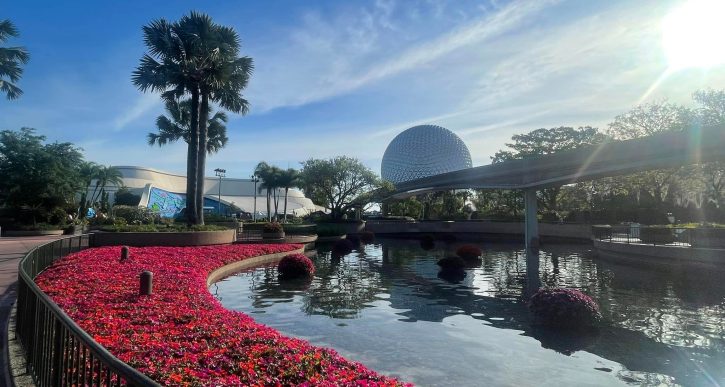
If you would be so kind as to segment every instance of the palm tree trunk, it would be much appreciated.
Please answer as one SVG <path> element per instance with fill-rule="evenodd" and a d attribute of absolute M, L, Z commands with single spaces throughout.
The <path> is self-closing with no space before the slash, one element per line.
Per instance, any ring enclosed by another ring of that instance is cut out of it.
<path fill-rule="evenodd" d="M 274 213 L 275 215 L 274 218 L 276 222 L 278 219 L 278 212 L 279 194 L 278 189 L 276 186 L 273 192 L 274 202 Z"/>
<path fill-rule="evenodd" d="M 269 186 L 266 190 L 267 202 L 267 207 L 266 205 L 268 222 L 271 222 L 271 192 Z"/>
<path fill-rule="evenodd" d="M 284 224 L 287 220 L 287 210 L 288 196 L 288 192 L 289 188 L 285 186 L 284 208 L 283 219 Z"/>
<path fill-rule="evenodd" d="M 199 133 L 199 93 L 198 88 L 192 88 L 191 97 L 190 130 L 189 142 L 187 156 L 187 176 L 186 199 L 186 209 L 187 225 L 198 225 L 198 212 L 196 202 L 197 191 L 198 161 Z"/>
<path fill-rule="evenodd" d="M 197 159 L 198 163 L 197 176 L 197 191 L 196 202 L 198 214 L 198 224 L 204 224 L 204 197 L 205 165 L 207 150 L 208 126 L 208 113 L 209 109 L 208 92 L 201 92 L 201 104 L 199 108 L 199 145 L 197 151 Z"/>

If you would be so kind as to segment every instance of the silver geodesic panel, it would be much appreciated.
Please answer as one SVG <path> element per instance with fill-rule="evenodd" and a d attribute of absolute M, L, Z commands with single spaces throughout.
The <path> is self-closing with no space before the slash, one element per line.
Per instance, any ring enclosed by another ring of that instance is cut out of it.
<path fill-rule="evenodd" d="M 468 168 L 472 166 L 470 153 L 464 142 L 455 134 L 449 130 L 439 126 L 431 125 L 421 125 L 407 129 L 395 137 L 387 147 L 382 160 L 381 173 L 382 179 L 397 183 Z"/>

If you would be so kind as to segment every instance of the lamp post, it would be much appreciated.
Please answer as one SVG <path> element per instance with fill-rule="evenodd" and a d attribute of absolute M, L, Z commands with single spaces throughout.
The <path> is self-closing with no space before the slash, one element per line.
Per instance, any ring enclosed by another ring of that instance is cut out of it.
<path fill-rule="evenodd" d="M 219 177 L 218 192 L 218 212 L 220 216 L 221 214 L 221 182 L 223 177 L 225 177 L 226 170 L 218 168 L 214 170 L 216 176 Z"/>
<path fill-rule="evenodd" d="M 254 207 L 253 216 L 253 220 L 256 224 L 256 219 L 257 205 L 256 201 L 257 193 L 257 184 L 259 180 L 259 178 L 256 174 L 252 174 L 251 178 L 254 183 L 254 203 L 253 207 Z"/>

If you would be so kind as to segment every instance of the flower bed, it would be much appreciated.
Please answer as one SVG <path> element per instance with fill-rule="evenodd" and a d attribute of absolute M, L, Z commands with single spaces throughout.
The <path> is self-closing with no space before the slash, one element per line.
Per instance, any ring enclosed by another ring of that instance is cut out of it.
<path fill-rule="evenodd" d="M 116 356 L 160 383 L 170 385 L 401 385 L 398 381 L 377 374 L 360 364 L 346 360 L 332 350 L 315 347 L 303 340 L 285 337 L 273 329 L 258 323 L 245 314 L 225 309 L 209 292 L 206 285 L 207 276 L 215 269 L 250 257 L 294 250 L 300 245 L 277 244 L 273 245 L 227 245 L 177 248 L 163 247 L 130 248 L 130 259 L 120 264 L 120 246 L 89 249 L 63 258 L 36 278 L 37 283 L 60 307 L 98 342 Z M 154 295 L 138 296 L 139 275 L 144 269 L 154 272 Z"/>

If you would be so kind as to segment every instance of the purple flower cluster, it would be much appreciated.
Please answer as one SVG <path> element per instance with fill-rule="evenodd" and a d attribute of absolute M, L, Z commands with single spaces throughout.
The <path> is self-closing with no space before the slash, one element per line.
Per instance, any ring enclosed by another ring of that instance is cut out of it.
<path fill-rule="evenodd" d="M 574 289 L 556 288 L 542 288 L 535 293 L 531 298 L 529 302 L 529 309 L 533 313 L 537 323 L 552 328 L 583 328 L 590 327 L 597 323 L 601 318 L 601 314 L 598 306 L 592 298 L 578 290 Z"/>
<path fill-rule="evenodd" d="M 313 262 L 306 256 L 298 253 L 299 254 L 291 254 L 286 256 L 279 262 L 278 267 L 279 274 L 284 278 L 296 278 L 313 275 L 315 271 Z"/>

